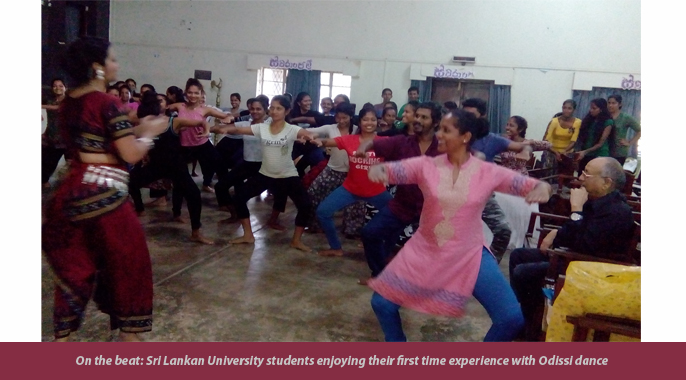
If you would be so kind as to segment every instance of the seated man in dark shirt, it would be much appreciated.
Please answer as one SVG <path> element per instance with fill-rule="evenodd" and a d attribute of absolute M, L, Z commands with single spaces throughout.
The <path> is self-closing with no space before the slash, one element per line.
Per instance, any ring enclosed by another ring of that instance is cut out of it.
<path fill-rule="evenodd" d="M 598 157 L 588 163 L 579 178 L 582 183 L 582 188 L 572 189 L 570 198 L 571 208 L 570 219 L 558 230 L 554 230 L 545 237 L 539 249 L 518 248 L 513 251 L 510 256 L 509 269 L 511 285 L 521 305 L 525 319 L 529 323 L 534 316 L 536 307 L 543 303 L 543 295 L 541 286 L 549 266 L 548 258 L 545 252 L 548 248 L 566 247 L 575 252 L 615 260 L 625 260 L 633 232 L 634 225 L 631 207 L 626 203 L 625 198 L 617 189 L 623 189 L 626 179 L 622 166 L 612 157 Z M 533 331 L 526 331 L 526 340 L 536 340 L 540 328 L 536 327 Z"/>

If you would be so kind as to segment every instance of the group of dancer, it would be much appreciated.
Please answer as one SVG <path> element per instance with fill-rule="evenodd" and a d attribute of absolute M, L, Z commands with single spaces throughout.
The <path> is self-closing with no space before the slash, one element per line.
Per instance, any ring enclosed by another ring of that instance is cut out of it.
<path fill-rule="evenodd" d="M 139 340 L 138 333 L 152 329 L 152 269 L 144 234 L 136 212 L 144 210 L 140 189 L 158 179 L 171 179 L 174 218 L 180 216 L 183 198 L 191 215 L 191 240 L 211 245 L 212 241 L 201 234 L 201 193 L 188 170 L 189 159 L 197 158 L 204 172 L 217 171 L 219 180 L 214 189 L 219 206 L 232 214 L 226 222 L 240 221 L 244 234 L 230 242 L 234 244 L 254 244 L 248 201 L 267 190 L 274 196 L 273 225 L 290 197 L 297 210 L 291 248 L 312 251 L 302 240 L 305 230 L 322 228 L 330 248 L 318 252 L 325 257 L 344 255 L 333 218 L 335 211 L 346 209 L 345 218 L 365 214 L 351 210 L 370 203 L 377 211 L 360 231 L 371 276 L 359 281 L 374 290 L 371 302 L 387 341 L 405 341 L 398 310 L 401 306 L 436 315 L 460 316 L 471 294 L 485 307 L 493 322 L 485 341 L 512 341 L 524 323 L 516 297 L 498 267 L 510 237 L 500 234 L 507 226 L 499 215 L 493 195 L 495 191 L 522 198 L 528 203 L 547 202 L 552 190 L 548 184 L 527 176 L 518 164 L 504 164 L 513 170 L 491 163 L 496 154 L 502 154 L 504 162 L 521 160 L 534 149 L 554 149 L 562 145 L 556 141 L 541 144 L 525 140 L 526 120 L 513 116 L 507 126 L 508 139 L 489 133 L 485 102 L 475 99 L 463 102 L 462 109 L 445 109 L 434 103 L 412 101 L 403 106 L 402 121 L 388 119 L 381 133 L 377 110 L 371 104 L 363 106 L 357 114 L 346 95 L 336 96 L 326 114 L 311 112 L 311 97 L 299 93 L 293 106 L 288 96 L 258 96 L 247 101 L 247 115 L 232 101 L 231 113 L 204 104 L 202 84 L 189 78 L 184 93 L 157 94 L 151 85 L 137 96 L 136 106 L 108 93 L 108 84 L 116 80 L 118 65 L 108 41 L 86 36 L 69 46 L 64 67 L 76 86 L 67 93 L 63 81 L 57 85 L 59 111 L 51 107 L 43 152 L 53 149 L 50 158 L 62 151 L 69 162 L 51 191 L 43 227 L 43 249 L 56 275 L 54 323 L 56 340 L 66 340 L 81 325 L 86 305 L 97 281 L 94 299 L 100 309 L 111 316 L 111 327 L 120 329 L 121 340 Z M 596 124 L 605 125 L 603 117 L 593 116 L 593 130 L 584 134 L 585 118 L 579 136 L 589 142 L 598 137 Z M 409 226 L 417 230 L 395 257 L 391 256 L 397 242 Z M 554 138 L 570 121 L 561 116 L 546 132 Z M 579 160 L 604 153 L 595 144 L 576 153 Z M 482 231 L 482 218 L 495 234 L 490 248 Z M 214 147 L 209 134 L 239 136 L 243 139 L 223 139 Z M 218 149 L 222 145 L 242 146 L 237 160 L 235 150 Z M 387 185 L 398 185 L 392 197 Z M 328 160 L 322 148 L 329 149 Z"/>

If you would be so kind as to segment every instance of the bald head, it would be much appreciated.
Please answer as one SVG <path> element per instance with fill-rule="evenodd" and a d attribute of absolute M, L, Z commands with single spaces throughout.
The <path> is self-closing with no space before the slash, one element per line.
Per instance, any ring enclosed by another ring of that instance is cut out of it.
<path fill-rule="evenodd" d="M 622 190 L 626 182 L 626 177 L 622 167 L 616 159 L 609 157 L 600 157 L 589 161 L 583 170 L 579 178 L 583 186 L 588 192 L 590 199 L 596 199 L 604 196 L 616 190 Z"/>
<path fill-rule="evenodd" d="M 595 161 L 597 160 L 601 169 L 601 175 L 608 178 L 612 180 L 612 187 L 610 191 L 617 189 L 621 191 L 624 187 L 626 183 L 626 176 L 623 169 L 622 165 L 615 159 L 611 157 L 599 157 L 591 161 Z"/>

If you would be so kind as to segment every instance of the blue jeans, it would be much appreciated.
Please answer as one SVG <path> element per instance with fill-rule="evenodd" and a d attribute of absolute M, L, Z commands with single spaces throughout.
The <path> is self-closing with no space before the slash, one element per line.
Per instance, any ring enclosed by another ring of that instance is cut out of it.
<path fill-rule="evenodd" d="M 330 245 L 331 249 L 341 249 L 341 244 L 336 231 L 333 219 L 334 213 L 355 202 L 362 200 L 372 204 L 375 208 L 383 209 L 393 197 L 386 191 L 372 197 L 363 197 L 357 196 L 351 193 L 342 186 L 340 186 L 329 195 L 319 206 L 316 212 L 317 217 Z"/>
<path fill-rule="evenodd" d="M 389 207 L 385 207 L 378 212 L 367 224 L 362 230 L 361 235 L 365 254 L 369 267 L 372 272 L 371 276 L 374 277 L 378 276 L 385 266 L 388 257 L 399 238 L 400 234 L 408 224 L 402 221 L 392 213 Z"/>
<path fill-rule="evenodd" d="M 486 310 L 492 321 L 492 325 L 484 338 L 485 342 L 512 341 L 524 326 L 524 319 L 521 310 L 514 293 L 499 269 L 496 261 L 486 248 L 483 247 L 481 263 L 473 294 Z M 401 342 L 406 341 L 399 313 L 400 306 L 392 302 L 375 292 L 372 297 L 371 304 L 384 333 L 386 342 Z"/>

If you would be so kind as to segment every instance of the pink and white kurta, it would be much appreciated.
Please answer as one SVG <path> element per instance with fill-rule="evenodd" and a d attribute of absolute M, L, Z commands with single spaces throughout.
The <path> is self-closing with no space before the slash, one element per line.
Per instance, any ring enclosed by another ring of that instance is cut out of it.
<path fill-rule="evenodd" d="M 494 191 L 524 196 L 536 186 L 537 180 L 487 162 L 482 161 L 472 156 L 462 165 L 457 179 L 453 185 L 452 179 L 453 166 L 445 154 L 435 157 L 423 156 L 384 164 L 389 174 L 389 184 L 417 184 L 425 197 L 418 230 L 380 275 L 369 281 L 369 286 L 385 298 L 401 306 L 431 314 L 451 316 L 461 316 L 467 300 L 471 297 L 479 271 L 483 247 L 487 245 L 482 231 L 481 215 L 487 201 Z"/>

